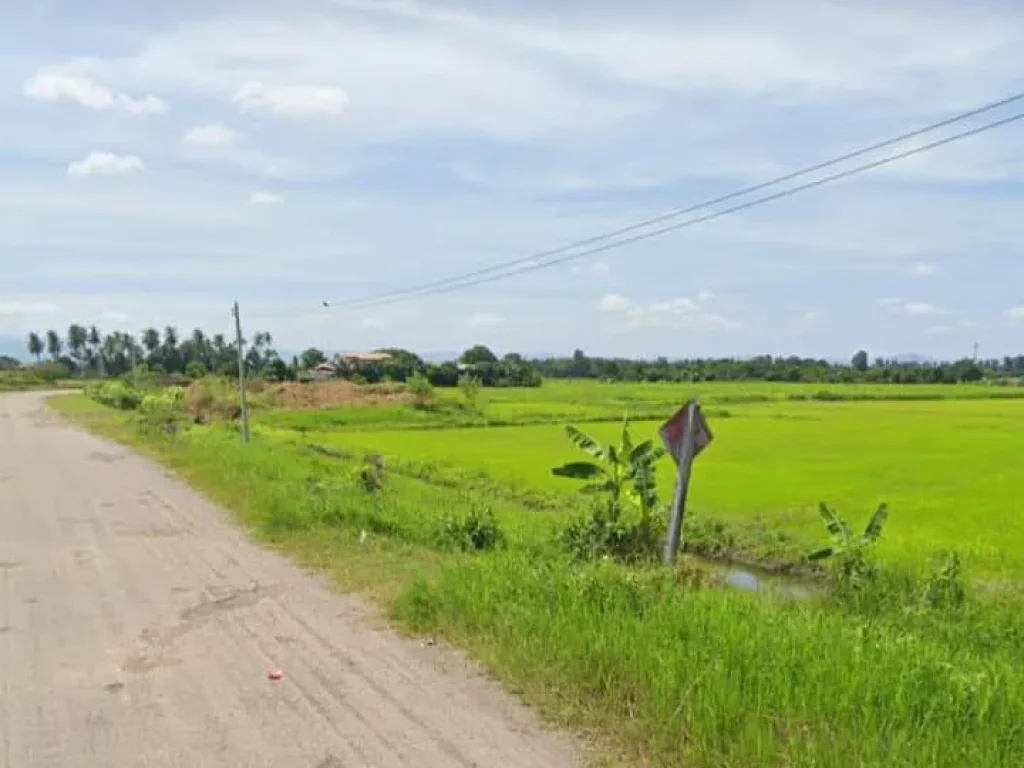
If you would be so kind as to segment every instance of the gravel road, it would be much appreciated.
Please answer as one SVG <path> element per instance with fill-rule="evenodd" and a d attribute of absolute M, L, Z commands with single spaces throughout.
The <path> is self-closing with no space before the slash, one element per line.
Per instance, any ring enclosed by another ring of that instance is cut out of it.
<path fill-rule="evenodd" d="M 450 650 L 422 645 L 370 626 L 368 609 L 357 599 L 330 593 L 324 584 L 281 557 L 256 546 L 228 522 L 226 514 L 159 468 L 122 447 L 84 434 L 45 409 L 41 394 L 0 395 L 0 767 L 9 768 L 168 766 L 263 766 L 337 768 L 344 766 L 457 766 L 553 768 L 578 764 L 574 741 L 542 731 L 532 715 Z M 268 679 L 269 669 L 284 671 L 281 681 Z"/>

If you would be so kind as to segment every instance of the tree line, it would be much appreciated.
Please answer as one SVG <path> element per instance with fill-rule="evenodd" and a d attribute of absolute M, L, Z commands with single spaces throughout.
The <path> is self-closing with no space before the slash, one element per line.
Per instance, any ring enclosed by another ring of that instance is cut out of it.
<path fill-rule="evenodd" d="M 238 347 L 234 341 L 228 342 L 223 334 L 209 335 L 197 328 L 183 340 L 175 327 L 169 325 L 161 331 L 155 328 L 147 328 L 137 338 L 132 334 L 118 331 L 102 334 L 97 327 L 72 324 L 63 336 L 56 330 L 28 333 L 26 349 L 39 365 L 45 357 L 49 364 L 63 367 L 71 376 L 117 377 L 132 372 L 138 365 L 157 375 L 177 375 L 195 378 L 211 373 L 237 375 Z M 246 365 L 257 374 L 288 378 L 288 366 L 273 349 L 271 333 L 258 331 L 246 348 Z"/>
<path fill-rule="evenodd" d="M 729 358 L 707 358 L 670 361 L 664 357 L 649 361 L 620 358 L 589 357 L 581 350 L 576 350 L 571 357 L 545 359 L 531 361 L 544 378 L 596 379 L 633 382 L 681 382 L 758 380 L 784 382 L 855 383 L 955 383 L 988 380 L 1010 380 L 1024 377 L 1024 355 L 986 360 L 963 359 L 950 362 L 910 362 L 878 358 L 871 362 L 866 350 L 859 350 L 847 364 L 812 358 L 771 356 L 767 355 L 743 359 Z"/>
<path fill-rule="evenodd" d="M 275 349 L 270 332 L 257 332 L 250 343 L 243 341 L 247 371 L 256 376 L 278 380 L 294 380 L 323 362 L 334 362 L 342 376 L 369 383 L 389 381 L 403 382 L 416 374 L 424 375 L 434 387 L 455 387 L 463 376 L 472 376 L 486 387 L 538 387 L 544 378 L 569 378 L 632 382 L 681 382 L 757 380 L 787 382 L 854 383 L 949 383 L 1024 379 L 1024 355 L 984 360 L 963 359 L 951 362 L 910 362 L 879 358 L 872 361 L 865 350 L 859 350 L 847 364 L 812 358 L 769 356 L 746 358 L 704 358 L 669 361 L 665 356 L 652 361 L 618 358 L 590 357 L 577 348 L 571 357 L 528 359 L 515 352 L 499 357 L 483 344 L 469 348 L 455 361 L 429 364 L 410 350 L 395 348 L 379 349 L 389 358 L 352 365 L 337 355 L 332 360 L 319 348 L 309 348 L 286 363 Z M 175 327 L 145 329 L 138 337 L 119 331 L 103 334 L 96 326 L 71 325 L 63 336 L 55 330 L 28 334 L 27 349 L 39 365 L 45 360 L 76 376 L 115 377 L 127 374 L 138 364 L 154 374 L 195 378 L 211 373 L 228 376 L 237 375 L 238 345 L 221 334 L 209 335 L 199 328 L 183 339 Z"/>

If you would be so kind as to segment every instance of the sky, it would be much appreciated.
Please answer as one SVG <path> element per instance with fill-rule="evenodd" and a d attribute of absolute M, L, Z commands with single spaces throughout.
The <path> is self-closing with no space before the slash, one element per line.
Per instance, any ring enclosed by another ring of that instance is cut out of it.
<path fill-rule="evenodd" d="M 280 348 L 457 350 L 481 342 L 503 351 L 685 357 L 771 353 L 846 358 L 861 347 L 873 356 L 912 353 L 944 358 L 1024 353 L 1024 121 L 796 196 L 546 270 L 460 291 L 360 309 L 343 303 L 421 284 L 552 249 L 747 186 L 1024 90 L 1024 7 L 1011 2 L 707 2 L 489 0 L 174 0 L 0 0 L 0 338 L 77 323 L 131 331 L 154 325 L 231 333 L 231 303 L 238 299 L 246 331 L 269 330 Z M 1024 100 L 991 115 L 996 119 L 1024 109 Z"/>

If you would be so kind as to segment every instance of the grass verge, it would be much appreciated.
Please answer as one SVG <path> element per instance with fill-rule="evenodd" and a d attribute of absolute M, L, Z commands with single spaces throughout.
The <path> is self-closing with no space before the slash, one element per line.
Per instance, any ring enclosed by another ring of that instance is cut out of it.
<path fill-rule="evenodd" d="M 244 447 L 233 430 L 221 427 L 194 428 L 173 439 L 140 434 L 125 416 L 73 395 L 50 401 L 55 408 L 90 429 L 143 449 L 232 511 L 253 534 L 306 563 L 326 570 L 341 588 L 369 591 L 404 629 L 442 635 L 460 645 L 554 722 L 601 734 L 601 743 L 628 765 L 689 766 L 1014 766 L 1024 764 L 1024 615 L 1017 597 L 969 598 L 962 606 L 930 607 L 913 579 L 886 578 L 855 605 L 824 597 L 800 602 L 708 587 L 700 571 L 572 563 L 553 545 L 558 517 L 474 490 L 464 490 L 388 474 L 379 493 L 366 490 L 360 481 L 361 464 L 324 456 L 266 434 Z M 502 533 L 500 546 L 468 551 L 445 532 L 478 525 L 483 510 Z"/>

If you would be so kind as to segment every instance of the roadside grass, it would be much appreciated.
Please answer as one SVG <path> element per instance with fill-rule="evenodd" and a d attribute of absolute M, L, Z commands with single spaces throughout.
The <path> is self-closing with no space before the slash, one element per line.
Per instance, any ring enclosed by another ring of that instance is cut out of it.
<path fill-rule="evenodd" d="M 357 480 L 360 461 L 317 454 L 283 431 L 260 434 L 246 447 L 229 426 L 194 427 L 175 438 L 156 439 L 138 432 L 126 414 L 105 409 L 76 395 L 51 399 L 52 406 L 80 424 L 148 451 L 214 500 L 233 510 L 241 523 L 255 535 L 307 565 L 324 570 L 340 588 L 370 592 L 405 630 L 442 636 L 463 647 L 554 722 L 590 732 L 623 765 L 688 766 L 1015 766 L 1024 764 L 1024 614 L 1017 596 L 971 596 L 961 607 L 931 608 L 919 598 L 919 584 L 896 573 L 885 578 L 855 605 L 825 596 L 799 601 L 701 586 L 708 578 L 688 560 L 675 572 L 660 568 L 627 568 L 607 562 L 574 565 L 551 544 L 560 517 L 479 492 L 430 483 L 387 470 L 381 493 L 366 492 Z M 472 555 L 443 538 L 444 520 L 463 518 L 483 506 L 492 507 L 506 545 Z"/>
<path fill-rule="evenodd" d="M 63 389 L 72 390 L 82 388 L 82 380 L 62 379 L 55 380 L 38 376 L 30 371 L 18 370 L 0 371 L 0 392 L 10 392 L 49 389 L 59 390 Z"/>

